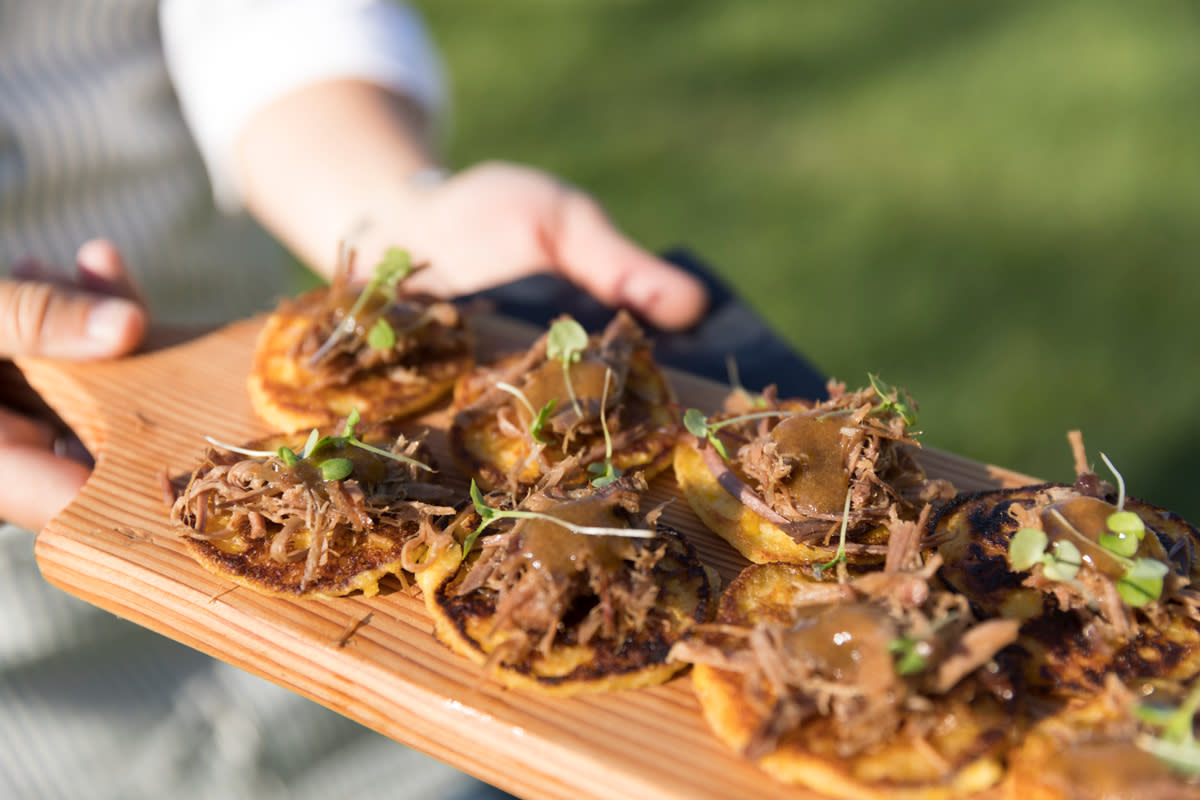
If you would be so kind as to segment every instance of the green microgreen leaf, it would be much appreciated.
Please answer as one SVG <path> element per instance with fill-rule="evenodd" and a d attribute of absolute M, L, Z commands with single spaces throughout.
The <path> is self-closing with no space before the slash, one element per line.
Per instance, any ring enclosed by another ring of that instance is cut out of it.
<path fill-rule="evenodd" d="M 927 642 L 910 636 L 901 636 L 890 640 L 887 646 L 890 653 L 896 656 L 895 665 L 896 673 L 900 675 L 909 675 L 919 673 L 927 667 L 931 648 Z"/>
<path fill-rule="evenodd" d="M 361 419 L 356 407 L 348 415 L 341 436 L 321 436 L 316 428 L 312 429 L 299 455 L 288 446 L 280 446 L 276 451 L 254 450 L 226 444 L 209 437 L 205 437 L 209 443 L 229 451 L 256 458 L 278 457 L 287 467 L 295 467 L 303 461 L 310 461 L 318 469 L 325 480 L 342 480 L 353 474 L 354 460 L 343 456 L 320 459 L 320 453 L 331 447 L 351 446 L 397 462 L 407 464 L 432 472 L 433 468 L 416 459 L 362 442 L 355 434 L 355 428 Z"/>
<path fill-rule="evenodd" d="M 1163 562 L 1150 558 L 1140 558 L 1135 560 L 1131 566 L 1117 582 L 1117 590 L 1124 601 L 1132 607 L 1140 607 L 1157 600 L 1161 597 L 1165 577 L 1169 571 L 1169 567 Z"/>
<path fill-rule="evenodd" d="M 353 439 L 355 436 L 355 429 L 361 420 L 360 415 L 356 407 L 353 407 L 347 417 L 343 428 L 342 437 L 346 439 Z"/>
<path fill-rule="evenodd" d="M 300 458 L 306 458 L 312 455 L 316 450 L 321 441 L 321 437 L 317 428 L 313 428 L 305 442 L 300 454 Z M 289 466 L 294 465 L 289 462 Z"/>
<path fill-rule="evenodd" d="M 334 457 L 321 462 L 320 467 L 322 478 L 326 480 L 341 480 L 346 478 L 353 472 L 354 464 L 351 459 L 343 457 Z"/>
<path fill-rule="evenodd" d="M 395 332 L 391 326 L 385 318 L 379 317 L 373 324 L 367 335 L 367 343 L 370 348 L 377 350 L 389 350 L 395 347 L 397 339 Z"/>
<path fill-rule="evenodd" d="M 1041 562 L 1048 545 L 1048 538 L 1045 532 L 1038 528 L 1026 527 L 1017 531 L 1010 541 L 1008 552 L 1010 563 L 1013 569 L 1017 571 L 1025 571 L 1030 569 L 1036 564 Z"/>
<path fill-rule="evenodd" d="M 550 327 L 547 342 L 547 357 L 551 359 L 557 359 L 567 364 L 578 361 L 588 344 L 588 334 L 581 324 L 570 318 L 562 318 L 554 322 Z"/>
<path fill-rule="evenodd" d="M 329 337 L 309 359 L 310 364 L 318 364 L 342 337 L 354 331 L 358 325 L 357 316 L 374 296 L 381 295 L 385 305 L 395 301 L 397 285 L 412 272 L 411 256 L 404 249 L 392 247 L 388 249 L 381 260 L 376 266 L 370 278 L 360 291 L 355 301 L 340 323 L 332 332 Z M 375 325 L 368 335 L 368 345 L 375 347 L 370 340 L 370 336 L 375 333 Z"/>
<path fill-rule="evenodd" d="M 481 533 L 492 523 L 501 519 L 536 519 L 558 525 L 573 533 L 584 535 L 618 536 L 628 538 L 653 538 L 658 534 L 653 530 L 633 528 L 618 528 L 580 525 L 557 517 L 552 514 L 518 509 L 505 510 L 489 507 L 476 483 L 473 479 L 468 491 L 475 509 L 481 519 L 480 524 L 465 538 L 462 548 L 462 558 L 466 558 Z"/>
<path fill-rule="evenodd" d="M 709 442 L 725 461 L 730 459 L 726 447 L 716 434 L 720 429 L 729 425 L 760 418 L 793 416 L 797 412 L 791 411 L 765 411 L 742 415 L 715 422 L 710 421 L 701 411 L 695 408 L 688 408 L 683 415 L 683 422 L 685 429 L 698 438 Z"/>
<path fill-rule="evenodd" d="M 1145 536 L 1146 527 L 1142 518 L 1132 511 L 1119 511 L 1110 515 L 1106 522 L 1108 530 L 1120 535 L 1132 537 L 1140 542 Z"/>
<path fill-rule="evenodd" d="M 1064 539 L 1055 542 L 1050 553 L 1043 554 L 1042 561 L 1044 575 L 1051 580 L 1062 581 L 1070 581 L 1074 579 L 1082 564 L 1082 557 L 1077 545 Z"/>
<path fill-rule="evenodd" d="M 1102 531 L 1098 537 L 1098 543 L 1104 548 L 1113 554 L 1125 558 L 1130 558 L 1135 555 L 1139 547 L 1139 539 L 1134 535 L 1109 531 Z"/>
<path fill-rule="evenodd" d="M 1200 683 L 1196 683 L 1178 707 L 1174 709 L 1143 703 L 1135 705 L 1134 712 L 1138 719 L 1152 727 L 1161 729 L 1157 735 L 1139 735 L 1135 741 L 1140 748 L 1156 756 L 1181 773 L 1191 776 L 1200 775 L 1200 749 L 1194 735 L 1194 716 L 1200 708 Z"/>
<path fill-rule="evenodd" d="M 552 323 L 547 340 L 547 358 L 561 360 L 564 379 L 573 407 L 578 417 L 583 418 L 583 412 L 575 392 L 570 373 L 571 365 L 579 361 L 588 344 L 588 336 L 586 330 L 576 320 L 569 318 L 561 318 Z"/>
<path fill-rule="evenodd" d="M 868 377 L 872 387 L 881 400 L 881 404 L 872 413 L 882 414 L 890 411 L 898 414 L 909 427 L 916 425 L 918 419 L 915 405 L 906 391 L 904 398 L 900 398 L 900 391 L 890 385 L 874 374 L 868 372 Z"/>
<path fill-rule="evenodd" d="M 556 406 L 557 402 L 556 398 L 551 398 L 534 416 L 530 426 L 530 433 L 532 438 L 537 442 L 541 444 L 547 444 L 548 440 L 544 437 L 543 432 Z"/>

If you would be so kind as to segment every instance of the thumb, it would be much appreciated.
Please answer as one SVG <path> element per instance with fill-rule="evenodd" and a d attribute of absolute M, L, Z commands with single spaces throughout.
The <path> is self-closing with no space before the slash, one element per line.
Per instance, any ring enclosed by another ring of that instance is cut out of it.
<path fill-rule="evenodd" d="M 689 273 L 651 254 L 631 241 L 611 223 L 599 205 L 590 196 L 572 190 L 566 197 L 558 229 L 552 232 L 550 245 L 556 269 L 606 304 L 628 308 L 660 328 L 674 330 L 685 328 L 697 322 L 705 311 L 708 300 L 705 286 Z"/>
<path fill-rule="evenodd" d="M 0 447 L 0 483 L 5 489 L 0 507 L 0 514 L 6 520 L 28 530 L 38 531 L 72 500 L 82 487 L 90 474 L 89 468 L 74 461 L 58 457 L 49 451 L 27 446 Z"/>
<path fill-rule="evenodd" d="M 37 281 L 0 280 L 0 358 L 31 356 L 76 360 L 114 357 L 132 351 L 142 339 L 146 324 L 145 313 L 138 304 L 123 298 L 89 294 Z"/>

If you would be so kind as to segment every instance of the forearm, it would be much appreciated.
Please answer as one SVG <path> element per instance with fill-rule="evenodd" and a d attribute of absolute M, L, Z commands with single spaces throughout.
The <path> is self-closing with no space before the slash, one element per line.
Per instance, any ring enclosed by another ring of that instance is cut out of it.
<path fill-rule="evenodd" d="M 341 241 L 378 206 L 403 204 L 411 176 L 438 163 L 428 119 L 415 104 L 384 88 L 363 81 L 341 80 L 320 83 L 296 90 L 265 106 L 248 121 L 237 142 L 236 169 L 246 205 L 254 215 L 303 261 L 327 276 L 333 271 Z"/>

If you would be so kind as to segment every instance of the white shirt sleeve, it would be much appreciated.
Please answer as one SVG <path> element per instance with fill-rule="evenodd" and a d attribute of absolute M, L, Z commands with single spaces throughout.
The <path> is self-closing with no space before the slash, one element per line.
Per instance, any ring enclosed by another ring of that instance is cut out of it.
<path fill-rule="evenodd" d="M 255 112 L 290 91 L 321 81 L 352 78 L 365 80 L 402 92 L 436 118 L 446 106 L 445 76 L 437 51 L 417 13 L 408 6 L 386 0 L 163 0 L 160 5 L 160 23 L 168 67 L 185 117 L 205 160 L 218 206 L 230 212 L 241 208 L 242 199 L 234 167 L 234 146 L 241 130 Z"/>

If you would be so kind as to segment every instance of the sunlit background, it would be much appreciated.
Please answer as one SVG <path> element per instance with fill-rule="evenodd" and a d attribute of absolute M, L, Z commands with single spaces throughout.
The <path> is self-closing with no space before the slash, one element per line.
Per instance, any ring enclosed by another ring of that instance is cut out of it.
<path fill-rule="evenodd" d="M 454 167 L 496 157 L 542 166 L 594 192 L 619 224 L 652 249 L 686 244 L 716 268 L 789 341 L 829 374 L 861 386 L 870 370 L 909 389 L 920 404 L 924 444 L 1057 481 L 1074 478 L 1066 430 L 1080 428 L 1097 467 L 1103 450 L 1124 474 L 1130 493 L 1200 520 L 1200 336 L 1196 316 L 1200 289 L 1200 6 L 1184 3 L 1018 3 L 626 2 L 416 0 L 445 52 L 453 77 L 454 120 L 446 144 Z"/>

